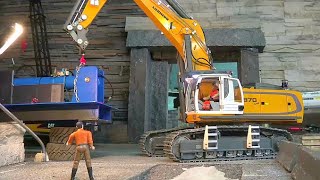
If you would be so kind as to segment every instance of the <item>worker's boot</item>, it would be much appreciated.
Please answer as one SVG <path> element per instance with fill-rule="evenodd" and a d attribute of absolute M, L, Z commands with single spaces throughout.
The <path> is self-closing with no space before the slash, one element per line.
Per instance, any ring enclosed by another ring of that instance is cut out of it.
<path fill-rule="evenodd" d="M 90 180 L 94 180 L 92 171 L 92 167 L 89 167 L 87 168 L 89 177 Z"/>
<path fill-rule="evenodd" d="M 75 180 L 75 176 L 77 171 L 77 168 L 73 168 L 72 171 L 71 176 L 71 180 Z"/>

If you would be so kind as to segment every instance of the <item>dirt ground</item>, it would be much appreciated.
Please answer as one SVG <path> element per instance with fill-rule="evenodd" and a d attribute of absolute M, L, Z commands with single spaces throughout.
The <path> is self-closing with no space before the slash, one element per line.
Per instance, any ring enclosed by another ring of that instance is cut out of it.
<path fill-rule="evenodd" d="M 152 158 L 141 155 L 138 146 L 134 144 L 96 144 L 96 150 L 92 152 L 92 163 L 95 180 L 123 180 L 127 179 L 134 180 L 172 180 L 185 180 L 194 179 L 193 175 L 196 175 L 197 180 L 224 179 L 255 180 L 253 179 L 266 180 L 274 179 L 283 180 L 287 180 L 291 179 L 289 174 L 274 160 L 244 161 L 234 161 L 207 163 L 185 164 L 175 163 L 163 157 Z M 0 168 L 0 180 L 13 180 L 17 179 L 34 180 L 65 180 L 70 179 L 72 165 L 72 161 L 66 161 L 58 162 L 54 161 L 39 163 L 33 162 L 33 156 L 35 152 L 39 152 L 39 148 L 27 148 L 26 162 Z M 81 161 L 77 174 L 77 180 L 87 180 L 88 177 L 84 161 Z"/>

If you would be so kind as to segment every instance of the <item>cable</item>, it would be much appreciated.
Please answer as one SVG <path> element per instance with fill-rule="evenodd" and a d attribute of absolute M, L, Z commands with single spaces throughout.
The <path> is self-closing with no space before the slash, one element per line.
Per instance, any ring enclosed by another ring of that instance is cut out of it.
<path fill-rule="evenodd" d="M 212 66 L 213 65 L 209 62 L 210 61 L 204 58 L 195 58 L 193 53 L 191 50 L 191 54 L 193 58 L 195 61 L 193 61 L 194 63 L 200 65 L 207 66 L 211 68 Z M 206 61 L 207 63 L 208 64 L 199 61 L 200 59 L 201 61 L 201 59 Z"/>
<path fill-rule="evenodd" d="M 100 74 L 99 75 L 101 76 L 108 82 L 111 88 L 112 92 L 111 96 L 108 98 L 107 102 L 109 102 L 111 100 L 114 95 L 114 89 L 111 83 L 104 75 Z"/>
<path fill-rule="evenodd" d="M 36 76 L 36 72 L 34 68 L 33 69 L 33 65 L 24 65 L 20 66 L 19 69 L 18 67 L 16 71 L 15 69 L 15 72 L 16 76 L 19 72 L 21 70 L 24 68 L 28 67 L 29 68 L 33 71 L 34 76 Z"/>

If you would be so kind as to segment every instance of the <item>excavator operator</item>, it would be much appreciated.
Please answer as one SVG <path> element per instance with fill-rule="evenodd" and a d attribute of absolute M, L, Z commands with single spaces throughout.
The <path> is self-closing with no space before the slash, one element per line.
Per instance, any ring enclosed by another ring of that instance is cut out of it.
<path fill-rule="evenodd" d="M 77 146 L 76 149 L 72 171 L 71 176 L 71 180 L 74 180 L 78 167 L 81 158 L 81 154 L 84 154 L 87 169 L 90 180 L 94 180 L 93 179 L 91 160 L 89 148 L 93 150 L 96 148 L 93 145 L 92 133 L 89 131 L 83 129 L 83 124 L 82 122 L 78 122 L 77 121 L 76 126 L 78 130 L 70 135 L 66 145 L 71 145 L 75 139 L 75 141 Z"/>
<path fill-rule="evenodd" d="M 212 85 L 213 85 L 213 88 L 211 92 L 209 97 L 205 97 L 207 98 L 203 100 L 211 100 L 217 102 L 219 101 L 219 83 L 218 81 L 214 81 Z"/>
<path fill-rule="evenodd" d="M 205 110 L 209 110 L 211 109 L 211 105 L 210 101 L 220 102 L 219 101 L 219 81 L 215 81 L 211 84 L 213 85 L 212 91 L 211 91 L 209 96 L 203 98 L 204 102 L 202 107 L 204 111 Z"/>

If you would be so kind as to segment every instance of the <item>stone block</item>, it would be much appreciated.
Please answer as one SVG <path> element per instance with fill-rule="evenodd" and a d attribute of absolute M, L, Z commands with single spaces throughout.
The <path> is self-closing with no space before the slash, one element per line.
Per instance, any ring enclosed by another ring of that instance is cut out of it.
<path fill-rule="evenodd" d="M 306 18 L 310 17 L 310 13 L 306 12 L 304 8 L 306 7 L 304 6 L 308 6 L 312 5 L 312 2 L 298 2 L 286 1 L 288 2 L 284 2 L 284 12 L 287 18 L 288 17 L 301 17 Z"/>
<path fill-rule="evenodd" d="M 146 131 L 145 126 L 145 121 L 147 118 L 148 113 L 147 110 L 147 96 L 148 92 L 147 79 L 148 65 L 151 60 L 151 56 L 148 49 L 144 48 L 145 49 L 131 49 L 130 60 L 131 60 L 130 71 L 129 93 L 128 116 L 128 136 L 130 142 L 138 142 L 140 135 Z"/>
<path fill-rule="evenodd" d="M 298 148 L 302 146 L 302 145 L 297 143 L 286 141 L 282 141 L 280 144 L 279 148 L 279 152 L 276 159 L 287 171 L 291 172 L 293 169 L 296 163 L 298 158 L 297 154 L 298 150 Z"/>
<path fill-rule="evenodd" d="M 261 82 L 264 83 L 276 85 L 281 86 L 282 80 L 284 79 L 270 79 L 266 77 L 261 77 Z"/>
<path fill-rule="evenodd" d="M 232 29 L 232 28 L 222 28 L 218 29 L 210 29 L 204 30 L 206 37 L 206 44 L 209 46 L 230 46 L 253 47 L 257 48 L 261 53 L 261 51 L 265 45 L 265 41 L 264 36 L 261 30 L 257 28 Z M 159 31 L 154 31 L 150 30 L 146 31 L 141 30 L 137 30 L 133 31 L 129 31 L 128 33 L 126 46 L 129 47 L 172 47 L 172 44 L 162 35 L 161 35 Z"/>
<path fill-rule="evenodd" d="M 320 72 L 317 70 L 308 71 L 300 70 L 285 70 L 285 78 L 290 81 L 319 81 L 320 77 Z"/>
<path fill-rule="evenodd" d="M 320 146 L 320 135 L 314 134 L 308 134 L 310 135 L 306 135 L 302 136 L 302 143 L 303 145 L 312 146 Z"/>
<path fill-rule="evenodd" d="M 291 18 L 287 17 L 283 20 L 285 20 L 285 26 L 288 27 L 303 27 L 314 23 L 312 18 Z"/>
<path fill-rule="evenodd" d="M 23 139 L 25 131 L 21 126 L 16 123 L 6 123 L 2 122 L 4 123 L 0 123 L 0 145 L 15 144 L 23 143 Z"/>
<path fill-rule="evenodd" d="M 203 23 L 206 23 L 203 21 L 207 19 L 205 18 L 216 19 L 217 15 L 216 12 L 212 11 L 210 12 L 194 12 L 190 13 L 191 16 L 200 23 L 202 27 L 207 27 L 203 25 L 205 24 Z"/>
<path fill-rule="evenodd" d="M 271 79 L 272 78 L 279 79 L 284 78 L 284 72 L 281 70 L 275 71 L 271 70 L 267 70 L 266 72 L 266 70 L 262 70 L 261 73 L 261 77 L 267 77 Z"/>
<path fill-rule="evenodd" d="M 262 25 L 262 30 L 265 34 L 267 36 L 276 35 L 280 35 L 285 33 L 285 27 L 283 23 L 279 22 L 263 22 Z"/>
<path fill-rule="evenodd" d="M 240 7 L 245 6 L 245 3 L 247 2 L 241 1 L 237 1 L 233 0 L 235 1 L 218 0 L 217 1 L 217 7 L 221 8 L 226 7 Z"/>
<path fill-rule="evenodd" d="M 165 129 L 166 127 L 167 120 L 168 114 L 168 98 L 162 98 L 167 96 L 168 91 L 168 87 L 169 71 L 168 62 L 166 61 L 151 61 L 148 74 L 146 74 L 148 77 L 148 82 L 146 86 L 148 86 L 148 91 L 150 91 L 149 95 L 147 99 L 148 103 L 148 111 L 149 117 L 145 120 L 148 121 L 144 124 L 147 125 L 147 130 L 154 130 Z"/>
<path fill-rule="evenodd" d="M 213 3 L 217 3 L 217 0 L 197 0 L 200 4 L 204 4 Z M 182 0 L 177 0 L 180 1 L 184 1 Z M 193 0 L 188 0 L 191 1 L 195 1 Z"/>
<path fill-rule="evenodd" d="M 294 35 L 302 35 L 303 33 L 303 31 L 304 27 L 290 27 L 286 26 L 286 29 L 285 34 L 289 36 Z"/>
<path fill-rule="evenodd" d="M 279 6 L 257 6 L 256 9 L 256 13 L 260 15 L 260 17 L 267 18 L 268 16 L 269 20 L 275 19 L 273 20 L 283 20 L 284 16 L 283 9 L 283 7 Z"/>
<path fill-rule="evenodd" d="M 248 24 L 247 28 L 250 27 L 252 26 L 250 24 L 255 25 L 253 24 L 259 23 L 259 29 L 261 26 L 261 22 L 259 17 L 256 17 L 248 15 L 240 15 L 236 16 L 230 17 L 230 21 L 238 24 L 245 23 L 247 23 Z"/>
<path fill-rule="evenodd" d="M 241 55 L 241 60 L 240 69 L 243 70 L 239 73 L 241 82 L 244 84 L 256 83 L 260 81 L 259 67 L 258 50 L 256 49 L 243 49 L 240 51 Z"/>
<path fill-rule="evenodd" d="M 266 6 L 275 7 L 273 6 L 278 7 L 283 7 L 283 2 L 282 0 L 270 1 L 261 0 L 256 0 L 258 1 L 254 1 L 256 2 L 251 4 L 251 5 L 249 3 L 245 5 L 251 6 L 259 6 L 264 7 Z"/>
<path fill-rule="evenodd" d="M 180 5 L 185 9 L 185 11 L 188 13 L 192 13 L 192 12 L 196 13 L 213 12 L 215 13 L 216 11 L 216 4 L 214 3 L 203 4 L 197 3 L 184 3 Z"/>
<path fill-rule="evenodd" d="M 305 6 L 305 10 L 308 11 L 320 11 L 320 2 L 315 2 L 315 3 Z"/>
<path fill-rule="evenodd" d="M 259 17 L 257 12 L 257 8 L 256 7 L 252 7 L 243 6 L 239 7 L 239 15 L 247 15 L 253 17 L 251 16 L 255 17 Z"/>
<path fill-rule="evenodd" d="M 317 89 L 318 88 L 319 90 L 319 81 L 310 82 L 300 81 L 296 82 L 292 81 L 294 82 L 289 82 L 289 86 L 292 87 L 308 88 L 313 88 Z"/>
<path fill-rule="evenodd" d="M 308 25 L 310 26 L 305 26 L 302 33 L 304 35 L 318 35 L 320 30 L 320 26 L 318 25 Z M 320 42 L 317 40 L 315 40 L 315 43 L 317 44 Z M 319 15 L 320 17 L 320 14 Z"/>
<path fill-rule="evenodd" d="M 166 128 L 166 124 L 168 109 L 168 103 L 167 98 L 162 98 L 167 96 L 168 86 L 168 61 L 156 61 L 152 60 L 150 53 L 148 49 L 131 49 L 131 54 L 130 83 L 130 87 L 128 119 L 128 131 L 129 141 L 133 142 L 137 142 L 142 134 L 146 131 Z"/>
<path fill-rule="evenodd" d="M 19 162 L 24 162 L 25 156 L 25 154 L 24 143 L 9 143 L 11 144 L 4 145 L 0 145 L 0 167 L 12 164 L 21 163 Z"/>
<path fill-rule="evenodd" d="M 282 63 L 280 62 L 278 57 L 274 56 L 260 56 L 259 59 L 259 64 L 260 70 L 283 70 Z"/>
<path fill-rule="evenodd" d="M 217 7 L 217 16 L 221 17 L 228 16 L 232 16 L 236 15 L 240 13 L 240 8 L 238 7 Z"/>
<path fill-rule="evenodd" d="M 320 67 L 320 60 L 319 62 L 320 57 L 318 56 L 311 55 L 311 56 L 306 55 L 302 57 L 301 57 L 299 61 L 298 60 L 298 65 L 300 70 L 304 70 L 309 71 L 309 70 L 314 71 L 318 71 Z"/>
<path fill-rule="evenodd" d="M 300 179 L 307 180 L 316 180 L 320 179 L 320 172 L 318 167 L 320 167 L 320 152 L 310 150 L 310 149 L 303 147 L 298 149 L 298 157 L 297 162 L 291 173 L 293 179 L 300 180 Z"/>

